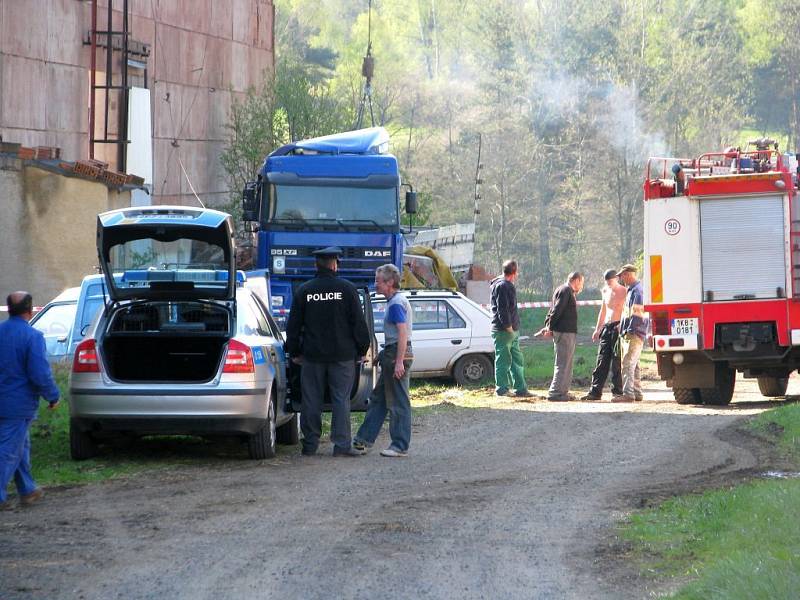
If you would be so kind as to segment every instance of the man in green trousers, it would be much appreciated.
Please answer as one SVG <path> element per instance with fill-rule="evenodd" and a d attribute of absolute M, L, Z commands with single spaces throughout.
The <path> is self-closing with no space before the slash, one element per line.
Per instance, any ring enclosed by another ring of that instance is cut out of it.
<path fill-rule="evenodd" d="M 495 279 L 491 282 L 492 335 L 495 349 L 495 379 L 496 385 L 495 396 L 508 396 L 513 385 L 516 397 L 530 397 L 524 377 L 524 360 L 519 345 L 519 334 L 520 322 L 517 308 L 515 283 L 518 277 L 518 267 L 516 261 L 508 260 L 503 265 L 503 276 Z"/>

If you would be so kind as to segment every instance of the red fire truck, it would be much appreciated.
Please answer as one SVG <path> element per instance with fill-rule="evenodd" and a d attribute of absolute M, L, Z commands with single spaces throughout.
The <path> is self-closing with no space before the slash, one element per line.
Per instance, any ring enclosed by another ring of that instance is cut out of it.
<path fill-rule="evenodd" d="M 736 370 L 749 378 L 757 378 L 761 394 L 772 397 L 785 395 L 789 374 L 800 367 L 800 197 L 797 189 L 798 155 L 780 153 L 774 140 L 759 139 L 745 147 L 704 154 L 695 159 L 649 158 L 644 186 L 644 271 L 645 305 L 650 315 L 659 375 L 671 387 L 677 403 L 724 405 L 732 400 Z"/>

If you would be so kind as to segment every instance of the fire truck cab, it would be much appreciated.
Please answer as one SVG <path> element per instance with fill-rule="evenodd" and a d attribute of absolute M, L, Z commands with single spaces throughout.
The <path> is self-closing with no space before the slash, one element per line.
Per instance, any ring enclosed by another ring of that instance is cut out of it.
<path fill-rule="evenodd" d="M 736 371 L 757 379 L 763 396 L 784 396 L 790 373 L 800 367 L 800 208 L 797 189 L 798 155 L 781 154 L 774 141 L 763 139 L 750 142 L 744 151 L 735 147 L 694 158 L 649 158 L 644 185 L 644 284 L 646 309 L 650 314 L 659 375 L 671 387 L 677 403 L 724 405 L 732 400 Z"/>

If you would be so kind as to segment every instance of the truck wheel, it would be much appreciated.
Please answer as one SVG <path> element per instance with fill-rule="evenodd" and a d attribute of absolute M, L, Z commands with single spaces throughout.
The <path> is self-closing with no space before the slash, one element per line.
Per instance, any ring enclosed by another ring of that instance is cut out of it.
<path fill-rule="evenodd" d="M 256 460 L 266 459 L 275 457 L 276 451 L 276 437 L 275 408 L 270 394 L 267 399 L 268 404 L 267 419 L 262 428 L 257 432 L 247 438 L 248 446 L 248 453 L 250 458 Z"/>
<path fill-rule="evenodd" d="M 700 404 L 702 403 L 699 396 L 697 388 L 673 388 L 673 395 L 677 403 L 682 405 L 695 404 Z"/>
<path fill-rule="evenodd" d="M 763 376 L 758 378 L 758 384 L 761 394 L 766 397 L 773 397 L 784 396 L 786 393 L 788 385 L 788 377 L 779 377 Z"/>
<path fill-rule="evenodd" d="M 300 441 L 299 413 L 294 413 L 290 420 L 282 426 L 278 427 L 276 431 L 277 437 L 277 443 L 285 445 L 297 445 Z"/>
<path fill-rule="evenodd" d="M 76 461 L 85 460 L 94 457 L 97 453 L 97 446 L 95 442 L 88 433 L 84 432 L 75 424 L 73 420 L 70 420 L 69 430 L 70 452 L 71 458 Z"/>
<path fill-rule="evenodd" d="M 716 372 L 717 386 L 712 388 L 699 388 L 699 393 L 702 400 L 705 405 L 722 406 L 729 404 L 731 402 L 735 385 L 735 370 L 723 365 L 716 365 Z"/>
<path fill-rule="evenodd" d="M 490 360 L 485 356 L 481 354 L 471 354 L 462 357 L 456 361 L 453 371 L 453 376 L 458 385 L 464 386 L 480 384 L 492 374 L 493 366 Z"/>

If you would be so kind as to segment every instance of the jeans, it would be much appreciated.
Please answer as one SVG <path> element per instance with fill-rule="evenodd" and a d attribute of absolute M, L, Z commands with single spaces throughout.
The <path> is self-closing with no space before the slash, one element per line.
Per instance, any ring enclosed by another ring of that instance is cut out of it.
<path fill-rule="evenodd" d="M 500 331 L 491 331 L 495 349 L 495 373 L 496 391 L 501 392 L 508 391 L 512 384 L 516 392 L 527 391 L 527 385 L 524 376 L 524 359 L 519 346 L 519 331 L 509 332 L 502 330 Z"/>
<path fill-rule="evenodd" d="M 553 332 L 554 352 L 554 372 L 552 381 L 548 393 L 548 398 L 564 398 L 568 396 L 572 381 L 573 367 L 573 360 L 576 343 L 576 333 L 557 332 Z"/>
<path fill-rule="evenodd" d="M 350 399 L 355 373 L 355 364 L 353 360 L 329 363 L 312 362 L 306 360 L 301 366 L 301 388 L 302 400 L 300 418 L 301 429 L 303 434 L 303 450 L 316 451 L 318 446 L 322 427 L 322 410 L 326 392 L 328 392 L 332 407 L 331 430 L 331 440 L 335 447 L 346 450 L 351 446 Z"/>
<path fill-rule="evenodd" d="M 14 419 L 0 418 L 0 502 L 6 501 L 8 484 L 13 476 L 19 496 L 31 494 L 37 486 L 31 474 L 30 445 L 29 429 L 32 419 Z"/>
<path fill-rule="evenodd" d="M 409 394 L 411 361 L 405 361 L 405 374 L 401 379 L 394 378 L 394 367 L 396 355 L 396 346 L 387 346 L 382 353 L 380 359 L 381 370 L 377 384 L 370 396 L 365 419 L 353 440 L 364 443 L 368 446 L 372 446 L 377 438 L 388 413 L 390 418 L 389 427 L 389 432 L 391 440 L 391 447 L 404 452 L 408 450 L 410 444 L 412 415 Z"/>
<path fill-rule="evenodd" d="M 619 321 L 605 324 L 599 335 L 599 343 L 596 366 L 592 374 L 592 380 L 589 395 L 601 397 L 610 369 L 612 378 L 611 383 L 612 393 L 618 395 L 622 393 L 621 361 L 615 350 L 619 336 L 618 329 Z"/>
<path fill-rule="evenodd" d="M 630 397 L 641 398 L 643 394 L 641 384 L 639 364 L 639 360 L 644 344 L 644 339 L 634 334 L 628 334 L 622 344 L 623 351 L 622 362 L 622 369 L 623 391 L 624 395 Z"/>

